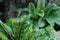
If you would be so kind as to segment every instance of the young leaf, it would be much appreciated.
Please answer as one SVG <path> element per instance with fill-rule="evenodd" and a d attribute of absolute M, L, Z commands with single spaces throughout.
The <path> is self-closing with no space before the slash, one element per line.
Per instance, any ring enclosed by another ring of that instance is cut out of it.
<path fill-rule="evenodd" d="M 44 17 L 45 14 L 43 10 L 39 10 L 38 14 L 40 17 Z"/>
<path fill-rule="evenodd" d="M 39 9 L 39 10 L 44 8 L 45 6 L 45 0 L 38 0 L 37 5 L 37 9 Z"/>
<path fill-rule="evenodd" d="M 35 5 L 33 3 L 29 3 L 29 7 L 28 5 L 29 9 L 29 13 L 35 14 L 34 13 L 35 9 Z"/>

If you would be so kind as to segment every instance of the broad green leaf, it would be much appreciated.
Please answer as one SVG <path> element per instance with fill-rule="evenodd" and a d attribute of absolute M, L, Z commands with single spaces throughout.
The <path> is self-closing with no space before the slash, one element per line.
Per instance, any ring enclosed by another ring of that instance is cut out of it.
<path fill-rule="evenodd" d="M 60 17 L 56 18 L 56 22 L 59 26 L 60 24 Z"/>
<path fill-rule="evenodd" d="M 56 19 L 57 18 L 59 18 L 56 16 L 60 15 L 60 14 L 56 14 L 60 11 L 57 10 L 59 10 L 57 6 L 57 4 L 56 6 L 53 2 L 52 4 L 47 5 L 47 11 L 45 12 L 47 12 L 45 16 L 47 19 L 46 19 L 49 24 L 54 24 Z"/>
<path fill-rule="evenodd" d="M 41 17 L 38 21 L 38 22 L 39 27 L 43 27 L 47 24 L 45 22 Z"/>
<path fill-rule="evenodd" d="M 46 19 L 48 23 L 52 25 L 55 24 L 56 17 L 53 13 L 53 15 L 48 16 Z"/>
<path fill-rule="evenodd" d="M 34 21 L 33 25 L 33 29 L 34 29 L 38 30 L 39 28 L 38 22 L 36 21 Z"/>
<path fill-rule="evenodd" d="M 59 25 L 60 25 L 60 11 L 56 11 L 55 14 L 56 12 L 55 16 L 56 14 L 56 18 L 55 22 Z"/>
<path fill-rule="evenodd" d="M 38 0 L 37 5 L 37 9 L 39 9 L 39 10 L 44 8 L 45 6 L 45 0 Z"/>

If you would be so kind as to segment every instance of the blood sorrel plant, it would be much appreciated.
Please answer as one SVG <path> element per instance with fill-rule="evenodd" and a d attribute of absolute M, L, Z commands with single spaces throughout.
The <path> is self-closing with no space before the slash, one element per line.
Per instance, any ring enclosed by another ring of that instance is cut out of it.
<path fill-rule="evenodd" d="M 56 22 L 59 26 L 60 24 L 60 7 L 59 7 L 54 3 L 50 3 L 47 5 L 45 5 L 45 0 L 38 0 L 37 5 L 37 7 L 34 7 L 36 6 L 32 3 L 29 3 L 28 8 L 20 8 L 16 10 L 18 13 L 18 14 L 17 18 L 12 18 L 8 20 L 10 21 L 5 24 L 1 21 L 0 22 L 0 39 L 3 40 L 9 40 L 10 37 L 11 40 L 60 40 L 60 38 L 57 36 L 56 35 L 56 31 L 54 30 L 54 26 Z M 20 15 L 21 12 L 25 12 L 25 14 L 21 16 Z M 3 38 L 3 36 L 4 36 L 4 37 Z M 58 38 L 59 38 L 59 39 L 58 39 Z"/>

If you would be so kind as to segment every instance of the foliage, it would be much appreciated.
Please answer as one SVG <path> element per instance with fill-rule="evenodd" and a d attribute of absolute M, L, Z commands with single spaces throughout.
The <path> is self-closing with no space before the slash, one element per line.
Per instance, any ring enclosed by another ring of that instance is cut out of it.
<path fill-rule="evenodd" d="M 10 37 L 11 40 L 58 40 L 60 39 L 60 38 L 58 39 L 58 36 L 56 36 L 56 31 L 54 30 L 54 26 L 56 22 L 59 26 L 60 24 L 60 20 L 59 22 L 60 18 L 60 15 L 59 17 L 60 13 L 60 7 L 59 7 L 54 3 L 50 3 L 47 5 L 45 5 L 45 0 L 38 0 L 37 5 L 37 7 L 35 7 L 35 6 L 33 3 L 29 3 L 28 8 L 20 8 L 16 10 L 18 13 L 18 14 L 17 18 L 12 18 L 8 20 L 10 21 L 6 23 L 6 24 L 1 21 L 0 22 L 0 28 L 1 26 L 0 30 L 1 28 L 0 33 L 0 39 L 5 40 L 9 40 Z M 20 16 L 21 11 L 22 12 L 26 12 L 24 15 Z M 6 36 L 7 33 L 8 36 Z M 9 38 L 7 37 L 9 36 Z M 4 37 L 3 38 L 3 36 L 4 36 Z"/>

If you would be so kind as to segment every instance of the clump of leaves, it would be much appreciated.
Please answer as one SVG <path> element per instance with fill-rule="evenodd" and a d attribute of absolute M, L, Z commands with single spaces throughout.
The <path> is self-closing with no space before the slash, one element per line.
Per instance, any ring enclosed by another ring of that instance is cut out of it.
<path fill-rule="evenodd" d="M 45 0 L 38 0 L 38 2 L 37 2 L 37 7 L 35 7 L 35 5 L 33 3 L 29 3 L 28 8 L 20 8 L 16 10 L 18 12 L 18 15 L 17 18 L 11 18 L 11 19 L 9 19 L 9 22 L 7 22 L 7 24 L 5 24 L 2 21 L 0 21 L 0 26 L 2 27 L 0 28 L 1 30 L 0 30 L 0 34 L 1 36 L 0 36 L 0 39 L 2 39 L 2 40 L 9 40 L 9 38 L 12 40 L 59 40 L 60 38 L 58 36 L 56 36 L 56 31 L 54 30 L 54 26 L 56 22 L 58 25 L 60 25 L 60 16 L 59 15 L 60 15 L 60 7 L 57 6 L 55 3 L 49 3 L 47 6 L 45 5 Z M 20 15 L 21 12 L 26 12 L 24 15 L 21 16 Z M 8 36 L 6 36 L 6 33 Z M 8 38 L 8 37 L 10 37 Z M 4 37 L 3 37 L 4 36 Z M 59 39 L 58 38 L 59 38 Z"/>

